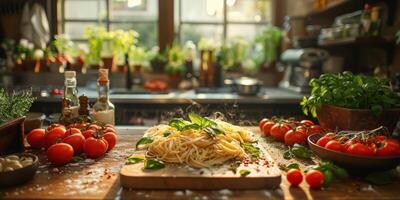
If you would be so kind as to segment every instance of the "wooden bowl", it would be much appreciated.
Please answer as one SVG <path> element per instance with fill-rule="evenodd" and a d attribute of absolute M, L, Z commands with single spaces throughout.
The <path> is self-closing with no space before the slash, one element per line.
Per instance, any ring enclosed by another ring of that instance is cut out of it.
<path fill-rule="evenodd" d="M 364 130 L 371 130 L 381 126 L 385 126 L 391 132 L 393 131 L 400 117 L 400 108 L 385 110 L 379 116 L 375 116 L 369 109 L 350 109 L 331 105 L 323 104 L 317 111 L 317 116 L 319 123 L 324 129 L 331 130 L 336 130 L 337 128 L 340 130 L 361 131 Z"/>
<path fill-rule="evenodd" d="M 0 155 L 5 155 L 13 153 L 22 152 L 24 151 L 24 123 L 25 117 L 21 117 L 9 121 L 2 124 L 0 124 Z"/>
<path fill-rule="evenodd" d="M 356 171 L 374 171 L 378 170 L 380 171 L 394 168 L 400 164 L 400 156 L 376 157 L 378 156 L 361 156 L 344 153 L 331 150 L 327 149 L 316 144 L 316 143 L 324 134 L 317 134 L 309 135 L 308 140 L 309 146 L 313 153 L 319 157 L 324 160 L 329 160 L 338 165 L 351 170 Z"/>
<path fill-rule="evenodd" d="M 38 169 L 39 165 L 38 157 L 36 155 L 29 153 L 18 153 L 12 155 L 17 155 L 20 157 L 30 157 L 34 160 L 32 164 L 16 170 L 12 171 L 4 172 L 0 172 L 0 187 L 7 187 L 16 185 L 24 183 L 32 179 L 36 173 L 37 169 Z"/>

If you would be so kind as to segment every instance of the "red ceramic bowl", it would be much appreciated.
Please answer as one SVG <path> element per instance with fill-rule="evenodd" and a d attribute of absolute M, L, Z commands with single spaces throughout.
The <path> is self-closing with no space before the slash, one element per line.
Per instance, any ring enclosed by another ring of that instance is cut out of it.
<path fill-rule="evenodd" d="M 400 156 L 376 157 L 378 156 L 361 156 L 344 153 L 330 150 L 320 146 L 315 143 L 324 135 L 322 134 L 313 134 L 308 137 L 309 146 L 313 153 L 319 157 L 324 160 L 329 160 L 338 165 L 352 170 L 371 171 L 392 169 L 393 168 L 400 164 Z"/>

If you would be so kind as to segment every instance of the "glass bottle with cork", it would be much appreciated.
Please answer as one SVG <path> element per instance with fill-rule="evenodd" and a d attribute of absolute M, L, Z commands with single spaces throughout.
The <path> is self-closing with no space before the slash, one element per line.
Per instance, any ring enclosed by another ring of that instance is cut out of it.
<path fill-rule="evenodd" d="M 109 97 L 109 84 L 108 73 L 108 69 L 99 69 L 99 76 L 97 85 L 98 91 L 98 97 L 96 102 L 93 106 L 92 113 L 92 118 L 93 120 L 107 124 L 110 124 L 115 125 L 115 109 L 114 105 L 110 102 Z"/>
<path fill-rule="evenodd" d="M 69 101 L 69 107 L 67 108 L 64 105 L 63 108 L 62 114 L 63 113 L 66 111 L 64 109 L 69 109 L 67 112 L 70 112 L 72 118 L 75 118 L 79 116 L 78 112 L 79 106 L 79 102 L 77 94 L 78 93 L 76 87 L 77 86 L 76 73 L 75 71 L 65 71 L 64 76 L 65 76 L 64 89 L 64 94 L 63 99 Z"/>

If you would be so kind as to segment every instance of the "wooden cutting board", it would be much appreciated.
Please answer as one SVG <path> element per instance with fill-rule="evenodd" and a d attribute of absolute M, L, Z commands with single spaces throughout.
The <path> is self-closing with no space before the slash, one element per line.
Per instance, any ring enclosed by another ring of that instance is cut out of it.
<path fill-rule="evenodd" d="M 227 163 L 227 164 L 209 169 L 197 169 L 189 167 L 185 165 L 167 164 L 165 168 L 157 170 L 147 170 L 143 169 L 143 162 L 131 165 L 125 165 L 120 172 L 120 181 L 122 186 L 126 188 L 139 189 L 191 189 L 195 190 L 218 189 L 255 189 L 278 188 L 281 182 L 281 172 L 276 163 L 262 145 L 257 145 L 261 150 L 263 155 L 258 164 L 250 164 L 246 165 L 242 164 L 237 168 L 236 173 L 230 169 L 231 164 Z M 239 172 L 242 168 L 248 170 L 252 173 L 245 177 L 241 177 Z M 264 141 L 259 139 L 259 143 Z M 141 155 L 140 151 L 137 155 Z"/>

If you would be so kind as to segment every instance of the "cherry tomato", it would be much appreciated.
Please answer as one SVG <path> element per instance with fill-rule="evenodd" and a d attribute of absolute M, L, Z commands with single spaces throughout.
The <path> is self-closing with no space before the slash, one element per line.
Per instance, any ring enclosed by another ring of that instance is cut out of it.
<path fill-rule="evenodd" d="M 284 141 L 286 145 L 291 146 L 295 144 L 296 143 L 301 144 L 305 143 L 306 136 L 304 132 L 293 130 L 288 130 L 284 136 Z"/>
<path fill-rule="evenodd" d="M 81 134 L 81 131 L 77 128 L 69 128 L 66 130 L 66 134 L 65 132 L 66 136 L 68 136 L 74 134 Z"/>
<path fill-rule="evenodd" d="M 270 132 L 273 125 L 274 127 L 275 123 L 276 122 L 270 121 L 269 121 L 265 123 L 264 124 L 262 128 L 262 130 L 265 135 L 265 136 L 269 136 L 270 134 Z"/>
<path fill-rule="evenodd" d="M 81 130 L 85 130 L 87 126 L 87 124 L 85 123 L 76 123 L 74 124 L 73 124 L 71 128 L 75 128 Z"/>
<path fill-rule="evenodd" d="M 399 147 L 398 143 L 394 142 L 389 139 L 382 142 L 384 144 L 381 147 L 376 150 L 376 155 L 379 156 L 392 156 L 396 155 L 399 148 Z"/>
<path fill-rule="evenodd" d="M 90 158 L 98 158 L 104 155 L 106 152 L 108 148 L 108 143 L 104 139 L 100 139 L 91 137 L 87 139 L 86 140 L 83 146 L 84 153 Z"/>
<path fill-rule="evenodd" d="M 287 131 L 288 132 L 290 130 L 290 126 L 288 124 L 284 123 L 278 123 L 271 127 L 270 134 L 272 137 L 279 141 L 284 141 L 284 137 Z"/>
<path fill-rule="evenodd" d="M 377 135 L 377 137 L 376 135 L 374 139 L 376 143 L 379 143 L 384 141 L 385 139 L 386 141 L 386 136 L 381 135 Z"/>
<path fill-rule="evenodd" d="M 115 144 L 116 146 L 117 139 L 117 135 L 113 132 L 106 132 L 103 136 L 103 138 L 107 141 L 108 145 L 107 151 L 109 151 L 114 148 Z"/>
<path fill-rule="evenodd" d="M 271 121 L 267 118 L 262 118 L 264 119 L 260 120 L 259 125 L 260 130 L 263 131 L 263 127 L 266 122 Z"/>
<path fill-rule="evenodd" d="M 306 182 L 307 182 L 311 189 L 317 189 L 321 188 L 321 187 L 323 183 L 325 178 L 323 173 L 317 170 L 311 170 L 306 173 L 305 178 Z"/>
<path fill-rule="evenodd" d="M 85 137 L 82 134 L 78 133 L 76 134 L 70 135 L 64 138 L 63 141 L 64 142 L 72 146 L 74 151 L 74 154 L 77 155 L 81 154 L 83 151 L 83 145 L 85 141 Z"/>
<path fill-rule="evenodd" d="M 330 139 L 332 138 L 324 136 L 319 139 L 318 140 L 316 144 L 322 147 L 325 147 L 328 142 L 332 140 Z"/>
<path fill-rule="evenodd" d="M 112 132 L 116 133 L 116 132 L 115 128 L 111 127 L 107 127 L 102 131 L 105 132 Z"/>
<path fill-rule="evenodd" d="M 71 145 L 64 143 L 58 143 L 49 147 L 47 151 L 47 156 L 49 161 L 53 164 L 58 166 L 63 165 L 64 165 L 70 162 L 72 158 L 74 153 L 73 148 Z"/>
<path fill-rule="evenodd" d="M 317 125 L 311 125 L 309 129 L 309 133 L 310 135 L 318 133 L 323 133 L 324 131 L 324 130 L 321 126 Z"/>
<path fill-rule="evenodd" d="M 342 144 L 339 142 L 335 140 L 330 140 L 332 141 L 327 142 L 325 146 L 325 148 L 335 151 L 342 152 L 344 152 L 344 148 Z"/>
<path fill-rule="evenodd" d="M 86 139 L 92 137 L 93 137 L 93 136 L 95 133 L 95 131 L 91 129 L 89 129 L 84 131 L 83 130 L 82 134 L 85 138 Z"/>
<path fill-rule="evenodd" d="M 310 126 L 315 124 L 310 120 L 302 120 L 300 123 L 302 124 L 309 125 Z"/>
<path fill-rule="evenodd" d="M 303 125 L 298 125 L 300 126 L 297 126 L 295 130 L 300 132 L 304 133 L 305 137 L 306 135 L 307 137 L 309 132 L 307 127 Z"/>
<path fill-rule="evenodd" d="M 58 139 L 59 140 L 62 140 L 65 136 L 65 134 L 66 130 L 64 128 L 60 127 L 56 127 L 47 133 L 45 139 L 45 147 L 48 148 L 52 145 L 56 143 Z"/>
<path fill-rule="evenodd" d="M 45 129 L 34 129 L 29 132 L 29 133 L 26 137 L 27 141 L 33 149 L 34 148 L 42 148 L 44 146 L 45 136 L 46 134 Z"/>
<path fill-rule="evenodd" d="M 347 149 L 347 153 L 355 155 L 366 156 L 370 156 L 374 155 L 374 153 L 372 149 L 365 145 L 357 142 L 358 143 L 353 144 Z"/>
<path fill-rule="evenodd" d="M 88 129 L 90 129 L 96 131 L 101 129 L 102 128 L 98 125 L 96 124 L 92 124 L 90 125 L 89 125 Z"/>
<path fill-rule="evenodd" d="M 328 133 L 324 135 L 327 137 L 332 138 L 336 136 L 336 134 L 331 132 Z"/>
<path fill-rule="evenodd" d="M 293 186 L 297 186 L 301 183 L 303 179 L 303 175 L 299 169 L 290 169 L 287 174 L 286 177 L 286 178 L 290 183 Z"/>

